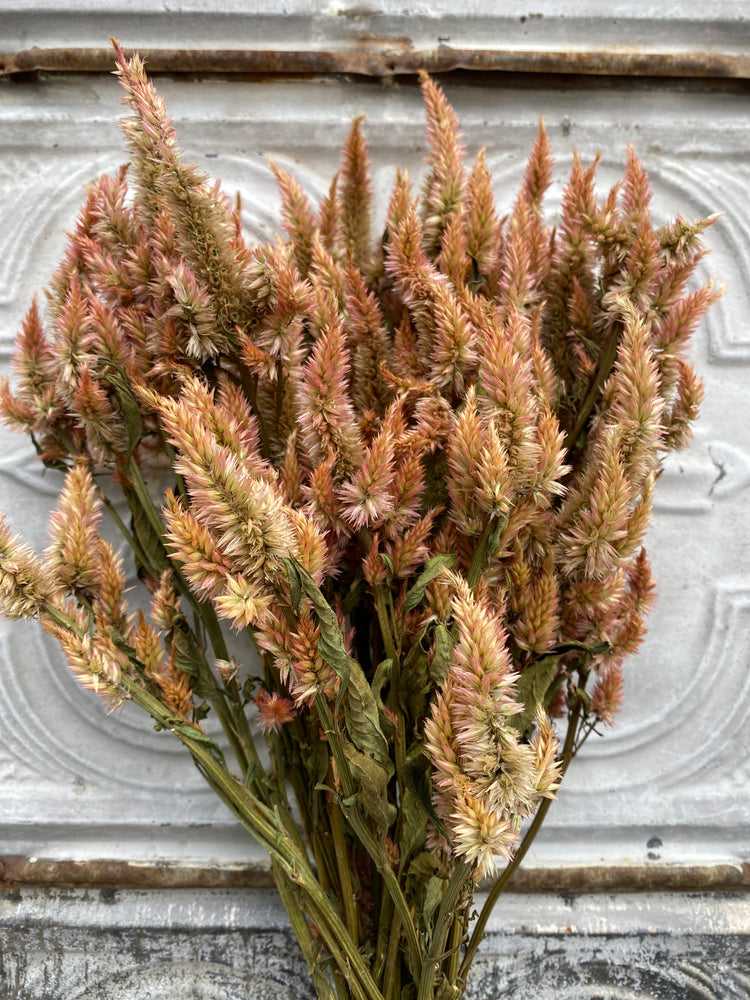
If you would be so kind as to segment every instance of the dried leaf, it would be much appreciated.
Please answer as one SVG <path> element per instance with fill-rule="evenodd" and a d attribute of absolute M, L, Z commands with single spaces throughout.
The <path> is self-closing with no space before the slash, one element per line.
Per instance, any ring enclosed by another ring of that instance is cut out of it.
<path fill-rule="evenodd" d="M 429 666 L 430 675 L 434 683 L 438 688 L 442 689 L 452 658 L 455 641 L 445 624 L 438 623 L 435 628 L 433 638 L 434 653 Z"/>
<path fill-rule="evenodd" d="M 373 821 L 383 839 L 396 817 L 396 807 L 388 801 L 389 770 L 380 763 L 365 753 L 360 752 L 353 746 L 345 741 L 343 748 L 353 775 L 359 787 L 357 797 L 366 813 Z"/>
<path fill-rule="evenodd" d="M 413 586 L 407 594 L 404 604 L 404 611 L 408 612 L 419 605 L 423 598 L 427 587 L 441 572 L 443 568 L 452 568 L 455 562 L 455 556 L 451 553 L 442 553 L 428 560 Z"/>
<path fill-rule="evenodd" d="M 346 725 L 350 739 L 359 750 L 369 755 L 382 766 L 390 765 L 388 743 L 380 727 L 378 706 L 372 690 L 360 666 L 356 661 L 350 660 L 350 677 L 346 697 L 343 702 Z"/>
<path fill-rule="evenodd" d="M 524 704 L 524 711 L 508 718 L 508 722 L 523 733 L 534 718 L 537 703 L 544 704 L 547 692 L 554 681 L 557 673 L 560 656 L 556 654 L 544 657 L 526 667 L 521 674 L 516 684 L 516 693 L 518 700 Z"/>

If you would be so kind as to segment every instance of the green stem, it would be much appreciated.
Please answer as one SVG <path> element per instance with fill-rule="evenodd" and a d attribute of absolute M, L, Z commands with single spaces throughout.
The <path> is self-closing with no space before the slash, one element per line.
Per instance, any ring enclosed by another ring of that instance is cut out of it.
<path fill-rule="evenodd" d="M 226 697 L 217 684 L 209 663 L 203 658 L 205 669 L 205 680 L 211 684 L 213 690 L 209 699 L 216 713 L 244 777 L 250 766 L 261 767 L 252 737 L 243 739 L 240 729 L 227 702 Z M 174 582 L 181 594 L 189 603 L 199 617 L 208 634 L 215 656 L 220 659 L 229 660 L 229 652 L 217 617 L 212 605 L 197 600 L 178 568 L 172 565 Z M 163 539 L 164 525 L 135 458 L 131 455 L 126 464 L 126 472 L 133 486 L 137 499 L 157 536 Z"/>
<path fill-rule="evenodd" d="M 415 976 L 421 968 L 423 953 L 404 893 L 386 855 L 360 814 L 356 800 L 357 791 L 339 734 L 334 724 L 330 709 L 323 695 L 318 693 L 315 700 L 315 706 L 337 766 L 343 794 L 342 803 L 356 799 L 351 807 L 344 806 L 343 811 L 359 840 L 372 859 L 400 916 L 406 939 L 410 969 Z"/>
<path fill-rule="evenodd" d="M 347 848 L 341 816 L 340 808 L 336 802 L 331 801 L 329 811 L 330 821 L 333 846 L 340 884 L 340 895 L 347 927 L 354 941 L 359 944 L 358 917 L 355 897 L 349 867 L 349 852 Z"/>
<path fill-rule="evenodd" d="M 396 727 L 394 743 L 395 769 L 400 801 L 404 798 L 404 781 L 406 758 L 406 724 L 405 715 L 400 700 L 400 656 L 391 626 L 392 618 L 389 612 L 390 594 L 380 585 L 374 590 L 375 607 L 386 656 L 391 660 L 391 676 L 390 680 L 391 698 L 391 709 L 396 720 Z"/>
<path fill-rule="evenodd" d="M 397 650 L 393 634 L 392 633 L 387 602 L 386 592 L 384 587 L 380 586 L 375 589 L 374 595 L 376 612 L 386 654 L 387 658 L 391 659 L 395 670 L 398 657 Z"/>
<path fill-rule="evenodd" d="M 397 925 L 396 935 L 398 935 L 400 923 L 396 924 L 399 919 L 394 907 L 392 897 L 386 892 L 382 892 L 378 926 L 378 933 L 373 970 L 373 977 L 376 983 L 380 984 L 387 966 L 387 956 L 391 940 L 394 935 L 393 929 L 388 936 L 388 928 Z"/>
<path fill-rule="evenodd" d="M 394 910 L 391 918 L 384 969 L 383 996 L 387 999 L 397 994 L 398 975 L 400 971 L 399 952 L 401 933 L 401 920 L 398 911 Z M 376 981 L 380 980 L 376 976 Z"/>
<path fill-rule="evenodd" d="M 280 818 L 249 792 L 223 767 L 203 740 L 193 738 L 187 731 L 174 729 L 174 719 L 159 701 L 128 678 L 122 677 L 122 689 L 163 728 L 172 730 L 176 736 L 188 749 L 205 778 L 217 794 L 230 808 L 245 827 L 279 864 L 291 883 L 301 891 L 305 900 L 305 908 L 318 929 L 326 947 L 348 982 L 357 1000 L 383 1000 L 356 945 L 352 939 L 333 905 L 317 881 L 306 857 L 289 836 Z"/>
<path fill-rule="evenodd" d="M 474 926 L 459 972 L 459 978 L 465 981 L 470 967 L 485 931 L 488 920 L 499 898 L 530 848 L 541 826 L 552 803 L 551 799 L 546 798 L 540 804 L 532 821 L 512 859 L 494 884 L 490 891 Z M 561 759 L 560 773 L 563 777 L 573 755 L 576 736 L 580 720 L 580 705 L 577 701 L 569 717 Z"/>
<path fill-rule="evenodd" d="M 447 937 L 453 921 L 456 917 L 455 910 L 459 897 L 471 875 L 471 865 L 466 862 L 459 862 L 446 888 L 435 923 L 429 950 L 423 966 L 418 991 L 417 1000 L 430 1000 L 434 995 L 434 987 L 435 977 L 444 958 Z"/>
<path fill-rule="evenodd" d="M 465 908 L 456 914 L 451 928 L 448 946 L 449 951 L 445 975 L 447 981 L 451 987 L 457 986 L 461 953 L 461 947 L 464 937 L 468 912 Z"/>
<path fill-rule="evenodd" d="M 275 882 L 291 924 L 308 966 L 309 972 L 319 1000 L 337 1000 L 336 994 L 320 963 L 320 949 L 316 944 L 306 918 L 302 907 L 299 903 L 293 886 L 282 866 L 273 857 L 271 861 Z"/>

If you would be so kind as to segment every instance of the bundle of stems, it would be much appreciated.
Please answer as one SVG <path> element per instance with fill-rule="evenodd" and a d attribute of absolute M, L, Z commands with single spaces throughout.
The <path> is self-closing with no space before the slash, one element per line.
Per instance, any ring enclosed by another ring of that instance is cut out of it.
<path fill-rule="evenodd" d="M 553 167 L 542 125 L 511 213 L 499 219 L 483 149 L 468 168 L 455 114 L 434 82 L 423 76 L 430 154 L 420 199 L 399 171 L 381 239 L 372 238 L 372 187 L 361 119 L 354 122 L 328 195 L 315 207 L 290 173 L 273 165 L 281 192 L 283 239 L 250 248 L 243 238 L 239 207 L 182 158 L 171 121 L 137 57 L 128 60 L 116 45 L 117 70 L 132 114 L 121 123 L 132 163 L 93 184 L 49 290 L 46 319 L 34 301 L 17 342 L 14 386 L 2 383 L 0 402 L 5 423 L 30 435 L 43 464 L 65 476 L 46 551 L 39 558 L 0 519 L 0 604 L 9 617 L 35 617 L 61 644 L 78 679 L 115 707 L 132 701 L 183 744 L 208 784 L 270 855 L 274 877 L 322 1000 L 448 1000 L 460 997 L 490 911 L 535 837 L 570 761 L 596 725 L 611 723 L 622 698 L 622 662 L 640 643 L 654 587 L 642 543 L 663 456 L 687 442 L 703 389 L 683 351 L 717 290 L 687 285 L 704 252 L 699 238 L 711 219 L 652 224 L 649 179 L 630 149 L 623 181 L 599 201 L 595 188 L 596 165 L 573 160 L 556 230 L 547 229 L 542 205 Z M 99 533 L 105 511 L 120 529 L 150 600 L 150 612 L 128 610 L 123 556 Z M 474 889 L 497 866 L 502 870 L 473 929 L 469 923 Z M 251 664 L 230 655 L 225 629 L 248 635 L 258 653 Z M 216 742 L 203 727 L 213 712 L 225 736 Z"/>

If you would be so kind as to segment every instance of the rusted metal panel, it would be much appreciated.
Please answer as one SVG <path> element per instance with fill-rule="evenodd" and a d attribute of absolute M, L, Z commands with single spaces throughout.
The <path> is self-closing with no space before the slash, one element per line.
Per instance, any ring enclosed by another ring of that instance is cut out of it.
<path fill-rule="evenodd" d="M 664 78 L 750 79 L 750 55 L 706 51 L 654 52 L 628 51 L 621 48 L 579 51 L 462 49 L 443 44 L 429 50 L 415 50 L 407 36 L 384 40 L 362 36 L 359 47 L 353 50 L 273 50 L 139 49 L 151 73 L 260 76 L 308 74 L 340 74 L 383 77 L 415 74 L 423 68 L 432 73 L 444 73 L 459 70 L 487 72 Z M 110 71 L 112 62 L 111 48 L 63 48 L 31 49 L 0 55 L 0 77 L 15 77 L 40 72 L 100 73 Z"/>

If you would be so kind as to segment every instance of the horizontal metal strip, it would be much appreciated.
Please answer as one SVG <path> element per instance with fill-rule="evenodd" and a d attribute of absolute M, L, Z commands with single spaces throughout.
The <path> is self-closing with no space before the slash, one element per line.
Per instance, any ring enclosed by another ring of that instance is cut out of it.
<path fill-rule="evenodd" d="M 7 856 L 0 859 L 0 886 L 26 885 L 171 889 L 193 888 L 206 889 L 267 888 L 274 885 L 270 870 L 265 864 L 241 865 L 188 865 L 171 862 L 134 862 L 105 859 L 79 861 Z M 715 863 L 707 864 L 652 863 L 639 865 L 535 866 L 520 869 L 511 880 L 510 887 L 514 892 L 566 894 L 643 891 L 653 892 L 739 890 L 750 890 L 750 864 Z"/>
<path fill-rule="evenodd" d="M 459 70 L 494 72 L 608 76 L 719 79 L 750 79 L 750 56 L 696 51 L 642 53 L 615 49 L 554 51 L 536 50 L 462 49 L 440 44 L 436 49 L 418 51 L 385 47 L 337 51 L 277 50 L 232 50 L 143 48 L 139 50 L 151 73 L 188 74 L 241 74 L 264 75 L 307 74 L 350 74 L 374 77 L 413 74 L 423 68 L 435 74 Z M 0 76 L 10 77 L 40 72 L 102 73 L 112 70 L 113 56 L 111 48 L 68 47 L 31 49 L 0 55 Z"/>

